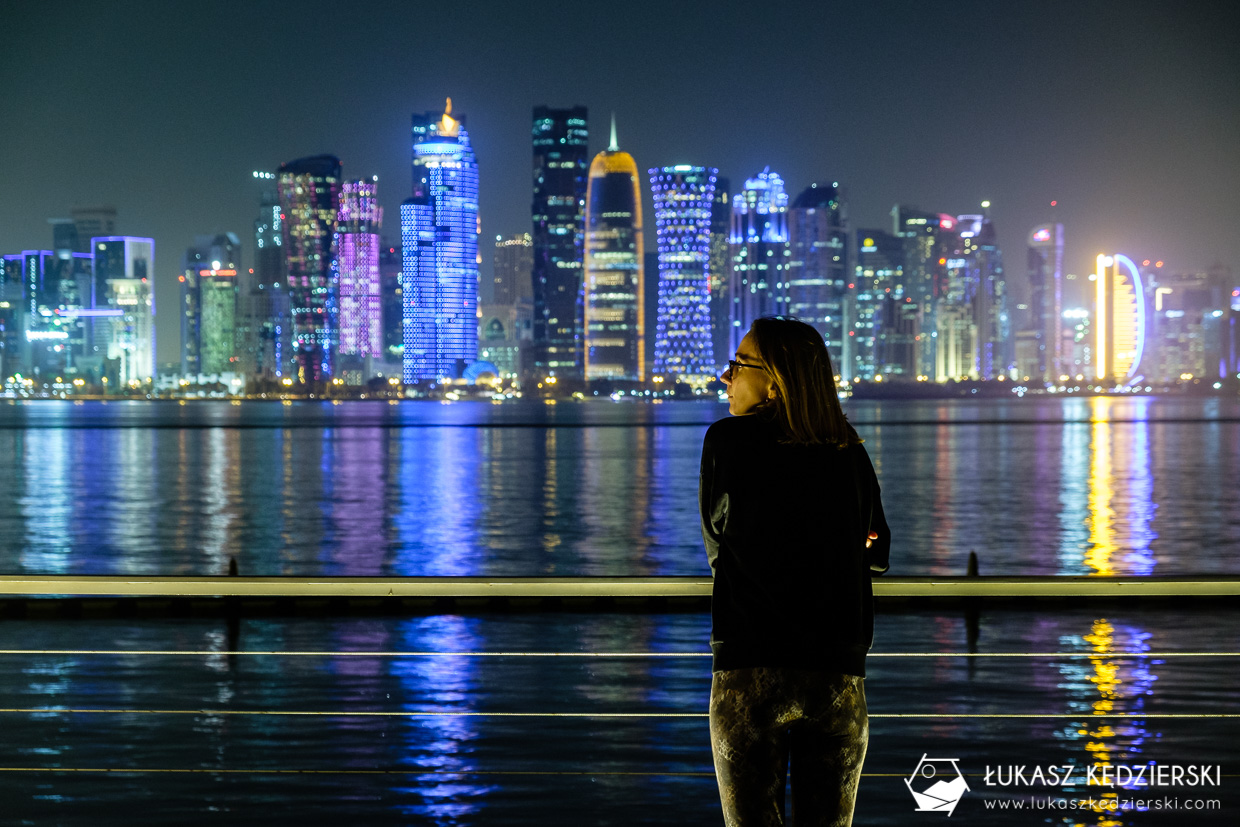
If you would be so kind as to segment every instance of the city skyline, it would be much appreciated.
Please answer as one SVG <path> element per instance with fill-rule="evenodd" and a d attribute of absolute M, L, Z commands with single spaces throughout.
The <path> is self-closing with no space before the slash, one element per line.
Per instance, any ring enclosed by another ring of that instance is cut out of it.
<path fill-rule="evenodd" d="M 598 120 L 615 111 L 640 169 L 679 163 L 707 164 L 739 183 L 768 166 L 780 170 L 793 194 L 817 180 L 837 180 L 848 189 L 853 225 L 882 227 L 893 203 L 958 215 L 976 212 L 981 200 L 990 200 L 1001 247 L 1017 251 L 1031 228 L 1050 221 L 1067 226 L 1066 270 L 1083 275 L 1105 249 L 1156 257 L 1182 272 L 1240 263 L 1240 243 L 1230 231 L 1230 198 L 1239 189 L 1240 69 L 1223 36 L 1230 7 L 1043 3 L 984 15 L 982 4 L 962 4 L 950 14 L 886 4 L 864 9 L 792 4 L 766 16 L 695 3 L 665 9 L 634 3 L 609 35 L 590 39 L 590 14 L 548 25 L 501 4 L 482 4 L 440 21 L 420 17 L 418 58 L 401 47 L 415 11 L 396 4 L 371 4 L 361 16 L 333 22 L 333 43 L 371 45 L 331 53 L 357 55 L 344 72 L 297 46 L 330 15 L 328 6 L 314 2 L 247 9 L 205 2 L 186 9 L 132 2 L 126 15 L 109 15 L 84 5 L 65 15 L 25 2 L 7 17 L 13 46 L 0 59 L 15 123 L 49 124 L 9 134 L 16 164 L 0 208 L 0 248 L 9 251 L 50 247 L 49 219 L 67 216 L 74 206 L 115 205 L 120 233 L 153 237 L 161 249 L 184 250 L 197 235 L 233 231 L 242 238 L 245 267 L 255 262 L 248 234 L 259 194 L 250 174 L 297 157 L 335 153 L 349 178 L 381 177 L 381 203 L 395 216 L 407 178 L 408 113 L 436 108 L 450 94 L 471 117 L 479 163 L 482 238 L 529 231 L 529 113 L 534 106 L 587 106 Z M 670 71 L 650 58 L 690 35 L 710 45 L 708 59 Z M 176 58 L 181 31 L 192 31 L 215 44 L 216 60 L 193 63 Z M 167 308 L 176 291 L 174 256 L 156 273 L 156 305 Z M 175 359 L 177 320 L 159 318 L 159 361 Z M 1103 36 L 1143 45 L 1115 60 L 1095 47 Z M 199 116 L 211 104 L 234 113 L 227 127 L 203 125 Z M 264 84 L 281 75 L 298 76 L 298 88 L 264 95 Z M 557 59 L 528 45 L 545 40 L 563 47 Z M 605 148 L 605 130 L 594 129 L 590 155 Z M 762 77 L 749 77 L 755 54 L 765 54 Z M 456 59 L 485 52 L 487 60 Z"/>

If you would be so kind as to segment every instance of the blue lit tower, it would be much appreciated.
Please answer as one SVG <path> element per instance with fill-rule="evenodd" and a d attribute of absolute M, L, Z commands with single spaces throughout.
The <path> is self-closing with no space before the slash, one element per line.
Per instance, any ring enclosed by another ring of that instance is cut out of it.
<path fill-rule="evenodd" d="M 711 319 L 713 354 L 716 360 L 716 374 L 720 364 L 731 355 L 729 351 L 731 302 L 728 293 L 731 277 L 731 263 L 729 248 L 731 213 L 729 179 L 720 176 L 716 179 L 714 196 L 711 203 L 710 260 L 708 283 Z"/>
<path fill-rule="evenodd" d="M 333 372 L 333 359 L 338 340 L 338 315 L 336 285 L 336 228 L 342 177 L 341 163 L 335 156 L 323 155 L 297 160 L 281 165 L 277 177 L 277 188 L 283 216 L 282 238 L 286 264 L 286 274 L 293 326 L 293 340 L 299 381 L 310 383 L 327 380 Z"/>
<path fill-rule="evenodd" d="M 821 333 L 831 354 L 832 363 L 838 370 L 842 356 L 842 338 L 844 334 L 844 301 L 852 268 L 852 256 L 848 236 L 848 218 L 844 205 L 844 196 L 838 183 L 820 183 L 807 186 L 788 209 L 788 246 L 791 253 L 784 279 L 788 287 L 788 312 Z"/>
<path fill-rule="evenodd" d="M 788 300 L 785 268 L 789 257 L 787 218 L 788 197 L 781 177 L 767 168 L 745 182 L 744 189 L 733 198 L 729 242 L 729 250 L 732 266 L 729 294 L 731 302 L 729 350 L 734 352 L 753 321 L 762 316 L 788 313 Z"/>
<path fill-rule="evenodd" d="M 401 205 L 403 332 L 403 382 L 432 382 L 461 376 L 466 366 L 476 360 L 477 347 L 478 241 L 478 168 L 463 118 L 453 118 L 450 98 L 442 115 L 432 112 L 412 116 L 413 196 Z"/>
<path fill-rule="evenodd" d="M 713 353 L 710 309 L 711 215 L 718 170 L 699 166 L 679 165 L 649 170 L 654 205 L 658 251 L 658 306 L 652 375 L 673 377 L 694 384 L 706 384 L 714 378 L 715 358 Z"/>
<path fill-rule="evenodd" d="M 533 153 L 532 252 L 534 371 L 539 377 L 551 375 L 580 376 L 583 370 L 583 309 L 584 215 L 589 164 L 587 108 L 582 105 L 560 110 L 539 105 L 533 109 L 532 136 Z"/>
<path fill-rule="evenodd" d="M 610 149 L 597 154 L 590 165 L 586 204 L 586 240 L 584 302 L 585 351 L 585 379 L 645 379 L 644 326 L 644 266 L 640 186 L 636 163 L 630 154 L 619 150 L 613 120 Z"/>

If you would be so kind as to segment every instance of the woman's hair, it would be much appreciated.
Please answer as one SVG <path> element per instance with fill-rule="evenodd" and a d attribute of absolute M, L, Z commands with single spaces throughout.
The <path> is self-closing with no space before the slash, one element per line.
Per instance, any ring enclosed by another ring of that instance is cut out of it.
<path fill-rule="evenodd" d="M 838 398 L 831 361 L 821 334 L 810 325 L 791 317 L 769 316 L 755 320 L 750 329 L 760 360 L 773 380 L 776 397 L 763 405 L 782 427 L 786 442 L 797 444 L 830 444 L 841 448 L 861 441 L 846 419 Z"/>

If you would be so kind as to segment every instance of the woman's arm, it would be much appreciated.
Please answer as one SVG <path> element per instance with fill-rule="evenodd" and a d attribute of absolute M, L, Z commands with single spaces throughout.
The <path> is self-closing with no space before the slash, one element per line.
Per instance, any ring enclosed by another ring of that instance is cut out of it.
<path fill-rule="evenodd" d="M 698 496 L 702 535 L 708 563 L 713 571 L 719 554 L 721 529 L 721 498 L 716 487 L 718 483 L 714 451 L 709 430 L 703 442 Z"/>
<path fill-rule="evenodd" d="M 889 569 L 889 559 L 891 536 L 882 505 L 880 487 L 871 461 L 863 446 L 858 446 L 864 460 L 861 466 L 862 499 L 868 505 L 869 519 L 869 532 L 867 542 L 866 558 L 872 574 L 883 574 Z"/>

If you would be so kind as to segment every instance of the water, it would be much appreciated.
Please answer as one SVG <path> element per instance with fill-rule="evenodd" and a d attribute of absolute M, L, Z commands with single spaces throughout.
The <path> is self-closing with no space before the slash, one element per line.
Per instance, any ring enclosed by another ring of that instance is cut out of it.
<path fill-rule="evenodd" d="M 0 690 L 4 697 L 0 785 L 6 823 L 169 822 L 566 825 L 719 824 L 704 716 L 709 680 L 705 615 L 555 614 L 242 620 L 233 655 L 225 623 L 205 620 L 0 621 Z M 190 575 L 220 573 L 234 556 L 245 574 L 444 575 L 707 574 L 697 530 L 696 483 L 701 436 L 723 408 L 705 403 L 651 405 L 244 404 L 44 403 L 0 406 L 0 572 Z M 922 755 L 958 757 L 972 787 L 951 819 L 966 824 L 1232 824 L 1239 806 L 1234 744 L 1240 728 L 1234 680 L 1240 633 L 1236 609 L 1186 610 L 1141 603 L 1122 607 L 983 611 L 972 635 L 962 612 L 881 612 L 867 686 L 873 729 L 857 823 L 903 825 L 944 818 L 917 812 L 904 783 Z M 893 574 L 959 574 L 969 549 L 978 550 L 984 574 L 1240 574 L 1240 406 L 1215 401 L 1131 399 L 851 404 L 849 410 L 876 463 L 893 532 Z M 984 785 L 987 764 L 1144 763 L 1223 764 L 1222 787 L 1170 791 L 1172 796 L 1221 800 L 1222 810 L 1106 814 L 1101 810 L 999 814 L 985 806 L 1026 796 Z M 1050 653 L 1047 657 L 992 657 L 1003 652 Z"/>
<path fill-rule="evenodd" d="M 168 575 L 222 573 L 232 557 L 247 575 L 707 575 L 698 532 L 696 486 L 702 434 L 725 410 L 711 403 L 510 405 L 483 403 L 305 403 L 37 403 L 0 408 L 0 572 Z M 893 574 L 962 574 L 969 550 L 980 553 L 983 574 L 1239 574 L 1240 522 L 1240 405 L 1213 400 L 1093 399 L 1007 402 L 855 403 L 848 407 L 878 470 L 893 536 Z"/>

